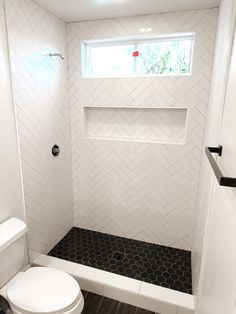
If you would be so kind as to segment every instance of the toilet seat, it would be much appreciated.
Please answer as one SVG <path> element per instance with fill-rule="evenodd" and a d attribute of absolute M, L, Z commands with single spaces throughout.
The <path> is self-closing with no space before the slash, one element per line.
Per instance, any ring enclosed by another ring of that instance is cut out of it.
<path fill-rule="evenodd" d="M 22 274 L 7 290 L 7 297 L 12 307 L 22 313 L 50 314 L 54 313 L 67 312 L 77 304 L 82 296 L 79 286 L 75 279 L 66 273 L 59 270 L 46 267 L 32 267 Z"/>

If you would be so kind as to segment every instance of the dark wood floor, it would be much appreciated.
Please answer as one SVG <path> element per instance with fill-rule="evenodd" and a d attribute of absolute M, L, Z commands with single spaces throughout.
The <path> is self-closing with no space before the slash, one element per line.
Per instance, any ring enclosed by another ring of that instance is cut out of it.
<path fill-rule="evenodd" d="M 139 308 L 111 299 L 95 294 L 86 291 L 82 291 L 84 298 L 85 302 L 84 309 L 82 313 L 83 314 L 154 314 L 156 313 L 152 312 Z"/>

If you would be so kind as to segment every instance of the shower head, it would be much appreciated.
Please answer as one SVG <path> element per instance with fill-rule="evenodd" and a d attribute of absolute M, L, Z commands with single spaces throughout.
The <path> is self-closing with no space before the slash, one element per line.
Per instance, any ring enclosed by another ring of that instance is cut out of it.
<path fill-rule="evenodd" d="M 63 58 L 62 54 L 58 53 L 49 53 L 48 56 L 51 57 L 59 57 L 63 60 L 64 60 L 64 56 Z"/>

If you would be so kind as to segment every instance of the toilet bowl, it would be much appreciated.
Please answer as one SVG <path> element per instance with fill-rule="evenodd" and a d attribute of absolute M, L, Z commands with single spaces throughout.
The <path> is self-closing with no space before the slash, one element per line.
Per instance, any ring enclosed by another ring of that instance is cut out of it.
<path fill-rule="evenodd" d="M 84 301 L 78 282 L 66 272 L 48 267 L 29 267 L 28 252 L 26 237 L 27 227 L 25 222 L 13 217 L 0 224 L 0 295 L 4 297 L 7 304 L 9 303 L 11 310 L 14 314 L 55 314 L 59 313 L 68 314 L 79 314 L 83 311 Z"/>
<path fill-rule="evenodd" d="M 30 267 L 27 271 L 19 273 L 8 282 L 5 287 L 2 288 L 1 293 L 7 300 L 9 302 L 11 309 L 14 314 L 53 314 L 51 313 L 79 314 L 83 311 L 84 301 L 78 282 L 71 276 L 63 271 L 46 267 Z"/>

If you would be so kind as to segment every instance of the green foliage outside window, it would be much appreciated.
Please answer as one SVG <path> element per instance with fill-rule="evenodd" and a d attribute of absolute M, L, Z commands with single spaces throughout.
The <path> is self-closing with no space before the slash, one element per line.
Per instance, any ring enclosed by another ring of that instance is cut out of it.
<path fill-rule="evenodd" d="M 176 74 L 184 74 L 189 72 L 191 45 L 191 41 L 177 41 L 175 42 L 165 42 L 161 44 L 157 43 L 152 43 L 144 44 L 140 45 L 140 56 L 137 62 L 138 67 L 137 72 L 147 75 Z"/>

